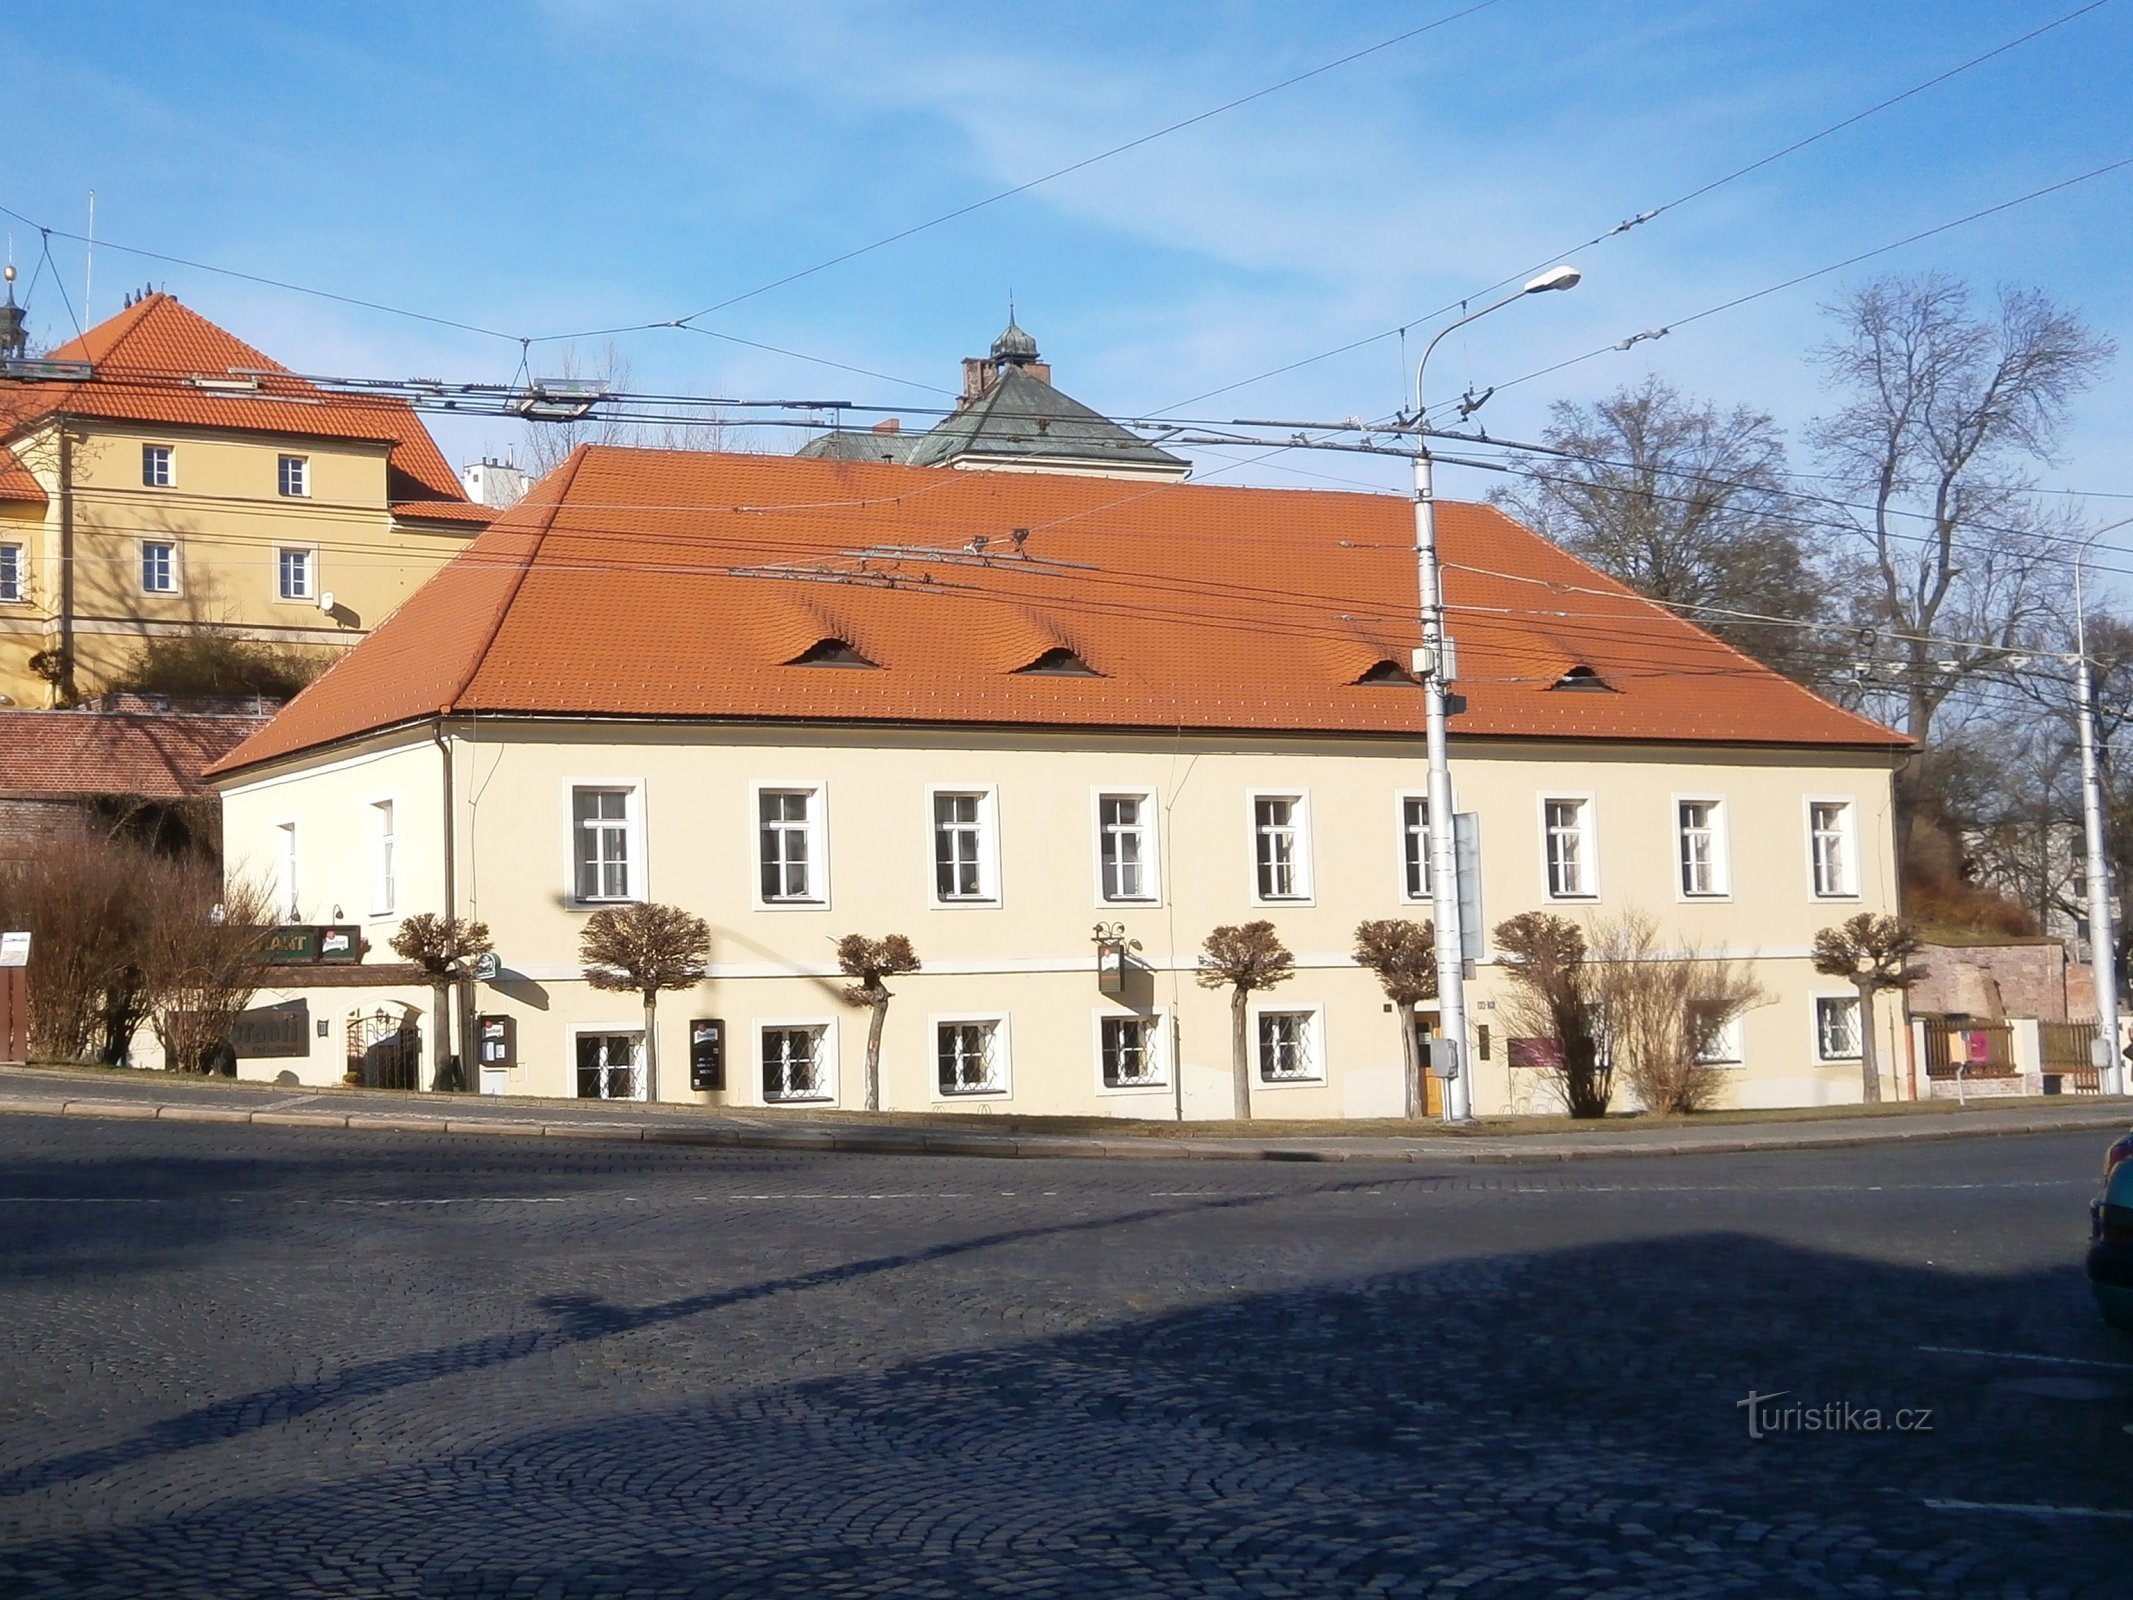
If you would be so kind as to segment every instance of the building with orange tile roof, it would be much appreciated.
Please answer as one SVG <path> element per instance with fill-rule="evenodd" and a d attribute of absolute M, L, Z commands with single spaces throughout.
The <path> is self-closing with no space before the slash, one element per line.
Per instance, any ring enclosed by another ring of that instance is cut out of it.
<path fill-rule="evenodd" d="M 1228 1114 L 1229 997 L 1195 982 L 1201 943 L 1214 926 L 1269 920 L 1297 959 L 1289 982 L 1251 997 L 1247 1020 L 1255 1114 L 1286 1117 L 1399 1116 L 1403 1103 L 1400 1024 L 1350 952 L 1361 920 L 1427 917 L 1422 695 L 1406 664 L 1418 637 L 1411 505 L 1401 498 L 867 460 L 585 447 L 574 454 L 349 655 L 215 768 L 230 862 L 278 884 L 292 922 L 362 914 L 374 949 L 413 911 L 449 911 L 490 925 L 501 963 L 469 996 L 493 1050 L 483 1087 L 540 1095 L 630 1096 L 759 1107 L 861 1105 L 865 1019 L 842 1004 L 833 945 L 845 933 L 910 936 L 924 969 L 893 982 L 880 1090 L 886 1108 L 1197 1118 Z M 1484 506 L 1445 504 L 1439 522 L 1460 671 L 1452 757 L 1475 928 L 1535 909 L 1584 923 L 1642 910 L 1674 940 L 1749 963 L 1769 998 L 1706 1041 L 1730 1104 L 1857 1100 L 1859 1015 L 1807 962 L 1816 929 L 1895 902 L 1889 779 L 1905 740 L 1808 693 Z M 577 940 L 592 911 L 644 899 L 687 907 L 714 932 L 705 981 L 661 1002 L 658 1082 L 649 1082 L 641 1013 L 586 983 Z M 1501 965 L 1482 938 L 1468 1041 L 1479 1111 L 1547 1108 L 1549 1076 L 1523 1044 Z M 1092 927 L 1133 942 L 1124 967 L 1100 978 Z M 1895 1006 L 1873 1018 L 1897 1062 Z M 337 1079 L 330 1041 L 308 1072 Z"/>
<path fill-rule="evenodd" d="M 306 381 L 165 293 L 149 293 L 44 358 L 0 360 L 0 694 L 19 706 L 62 704 L 108 685 L 147 638 L 212 630 L 328 656 L 345 650 L 461 548 L 494 514 L 470 503 L 418 416 L 403 400 L 331 392 Z"/>

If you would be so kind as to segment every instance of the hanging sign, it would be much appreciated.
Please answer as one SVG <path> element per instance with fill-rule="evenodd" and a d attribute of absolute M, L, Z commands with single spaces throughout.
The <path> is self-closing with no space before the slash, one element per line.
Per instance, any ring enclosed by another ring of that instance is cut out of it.
<path fill-rule="evenodd" d="M 1118 995 L 1123 993 L 1125 988 L 1126 950 L 1123 944 L 1111 942 L 1100 942 L 1097 947 L 1099 994 Z"/>

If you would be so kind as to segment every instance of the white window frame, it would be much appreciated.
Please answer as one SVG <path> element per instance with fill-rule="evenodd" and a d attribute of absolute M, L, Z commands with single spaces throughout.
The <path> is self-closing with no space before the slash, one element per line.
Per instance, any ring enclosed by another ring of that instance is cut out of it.
<path fill-rule="evenodd" d="M 828 1015 L 758 1018 L 753 1025 L 752 1088 L 755 1100 L 766 1107 L 837 1105 L 840 1092 L 840 1044 L 836 1017 Z M 785 1094 L 773 1097 L 765 1090 L 765 1041 L 770 1032 L 811 1031 L 820 1033 L 817 1062 L 820 1073 L 820 1089 L 813 1094 Z"/>
<path fill-rule="evenodd" d="M 142 486 L 150 488 L 171 488 L 177 485 L 175 446 L 143 442 L 142 448 Z"/>
<path fill-rule="evenodd" d="M 141 539 L 138 546 L 138 574 L 141 594 L 162 597 L 181 595 L 183 587 L 180 546 L 175 537 L 162 539 Z M 149 581 L 149 553 L 152 549 L 168 551 L 167 566 L 168 587 L 152 587 Z"/>
<path fill-rule="evenodd" d="M 1803 811 L 1806 839 L 1806 859 L 1809 892 L 1813 899 L 1825 901 L 1856 901 L 1860 899 L 1861 866 L 1858 839 L 1858 806 L 1856 797 L 1843 795 L 1809 795 L 1804 798 Z M 1824 889 L 1817 847 L 1818 831 L 1815 819 L 1817 808 L 1831 806 L 1842 808 L 1842 822 L 1837 834 L 1847 886 L 1834 889 Z"/>
<path fill-rule="evenodd" d="M 926 875 L 926 904 L 936 908 L 996 908 L 1003 903 L 1000 876 L 1000 824 L 997 786 L 948 784 L 929 785 L 925 791 L 925 835 L 924 868 Z M 978 831 L 977 860 L 979 892 L 972 895 L 942 896 L 938 876 L 940 833 L 938 802 L 945 797 L 975 797 L 979 802 L 975 821 Z"/>
<path fill-rule="evenodd" d="M 1172 1088 L 1171 1035 L 1168 1010 L 1160 1008 L 1151 1012 L 1116 1009 L 1104 1009 L 1091 1012 L 1092 1048 L 1096 1093 L 1105 1096 L 1132 1096 L 1167 1095 Z M 1128 1021 L 1143 1024 L 1151 1034 L 1146 1056 L 1153 1064 L 1155 1075 L 1146 1081 L 1116 1084 L 1107 1083 L 1104 1074 L 1104 1036 L 1106 1023 Z"/>
<path fill-rule="evenodd" d="M 1698 793 L 1683 793 L 1672 796 L 1672 833 L 1676 900 L 1687 903 L 1721 902 L 1731 899 L 1730 840 L 1728 807 L 1724 796 Z M 1711 887 L 1703 890 L 1690 890 L 1687 880 L 1687 850 L 1688 832 L 1684 819 L 1684 808 L 1693 805 L 1711 806 L 1714 813 L 1709 827 L 1710 845 Z"/>
<path fill-rule="evenodd" d="M 565 902 L 573 909 L 587 909 L 641 902 L 649 897 L 649 866 L 647 849 L 646 796 L 642 778 L 572 777 L 562 781 L 561 805 L 565 852 Z M 626 797 L 623 821 L 628 879 L 627 892 L 620 896 L 583 897 L 578 893 L 579 843 L 580 824 L 576 814 L 576 796 L 582 791 L 622 792 Z"/>
<path fill-rule="evenodd" d="M 1281 1003 L 1270 1000 L 1267 1004 L 1248 1006 L 1250 1065 L 1253 1091 L 1325 1087 L 1329 1082 L 1324 1006 L 1317 1003 Z M 1261 1047 L 1261 1018 L 1268 1015 L 1296 1015 L 1304 1018 L 1304 1046 L 1316 1071 L 1310 1076 L 1269 1078 L 1265 1076 Z"/>
<path fill-rule="evenodd" d="M 1100 908 L 1123 906 L 1153 907 L 1162 905 L 1160 826 L 1161 808 L 1157 789 L 1133 786 L 1107 786 L 1091 790 L 1094 886 L 1094 903 Z M 1136 895 L 1111 895 L 1106 868 L 1106 846 L 1112 833 L 1105 819 L 1105 802 L 1115 800 L 1135 800 L 1141 807 L 1138 831 L 1141 842 L 1142 892 Z"/>
<path fill-rule="evenodd" d="M 1808 1015 L 1811 1058 L 1817 1066 L 1857 1066 L 1863 1058 L 1865 1028 L 1871 1026 L 1871 1018 L 1855 990 L 1817 990 L 1811 993 Z M 1849 1055 L 1828 1055 L 1823 1048 L 1822 1014 L 1825 1003 L 1851 1007 L 1854 1017 L 1855 1050 Z"/>
<path fill-rule="evenodd" d="M 370 916 L 375 919 L 390 918 L 395 914 L 397 899 L 397 875 L 396 800 L 389 796 L 371 800 L 367 806 Z"/>
<path fill-rule="evenodd" d="M 928 1053 L 929 1095 L 931 1102 L 938 1105 L 956 1104 L 974 1101 L 999 1101 L 1012 1099 L 1013 1089 L 1013 1061 L 1010 1018 L 1005 1012 L 953 1012 L 930 1014 L 928 1020 L 930 1048 Z M 964 1026 L 987 1023 L 993 1028 L 992 1047 L 998 1081 L 996 1087 L 957 1091 L 944 1091 L 940 1086 L 939 1063 L 940 1030 L 947 1026 Z"/>
<path fill-rule="evenodd" d="M 1396 868 L 1400 902 L 1409 905 L 1429 905 L 1433 903 L 1428 828 L 1433 821 L 1429 808 L 1429 798 L 1426 790 L 1402 790 L 1395 793 L 1394 823 L 1396 846 Z M 1420 838 L 1420 893 L 1413 892 L 1410 874 L 1410 844 L 1414 837 L 1411 832 L 1408 813 L 1411 805 L 1421 805 L 1424 823 Z"/>
<path fill-rule="evenodd" d="M 27 603 L 29 598 L 28 563 L 28 547 L 24 543 L 12 541 L 0 541 L 0 603 L 11 604 Z"/>
<path fill-rule="evenodd" d="M 316 545 L 285 544 L 275 547 L 276 593 L 280 601 L 315 606 L 320 592 L 319 575 L 319 551 Z M 291 592 L 288 581 L 289 572 L 288 558 L 292 556 L 301 556 L 303 581 L 300 592 Z"/>
<path fill-rule="evenodd" d="M 283 453 L 278 456 L 277 469 L 277 491 L 280 496 L 292 498 L 311 498 L 309 456 Z M 292 466 L 296 487 L 290 488 Z"/>
<path fill-rule="evenodd" d="M 300 922 L 300 871 L 301 865 L 299 827 L 296 819 L 285 818 L 275 821 L 274 826 L 279 834 L 276 867 L 276 891 L 275 903 L 285 923 L 294 924 Z"/>
<path fill-rule="evenodd" d="M 821 779 L 751 782 L 749 796 L 750 835 L 753 840 L 751 893 L 754 909 L 768 911 L 822 911 L 831 905 L 827 784 Z M 807 797 L 807 815 L 800 825 L 805 834 L 807 855 L 807 894 L 792 896 L 766 896 L 763 891 L 764 846 L 762 809 L 766 796 L 798 794 Z"/>
<path fill-rule="evenodd" d="M 1745 1011 L 1735 1010 L 1717 1031 L 1715 1051 L 1700 1054 L 1694 1053 L 1694 1043 L 1691 1039 L 1692 1064 L 1698 1067 L 1723 1068 L 1730 1069 L 1744 1067 L 1745 1037 Z M 1689 1003 L 1692 1009 L 1700 1003 L 1692 999 Z"/>
<path fill-rule="evenodd" d="M 635 1039 L 634 1078 L 634 1094 L 629 1097 L 598 1097 L 604 1103 L 646 1103 L 649 1098 L 649 1068 L 642 1016 L 630 1022 L 591 1022 L 569 1025 L 569 1055 L 566 1066 L 571 1100 L 584 1100 L 578 1090 L 579 1042 L 584 1036 L 625 1037 Z"/>
<path fill-rule="evenodd" d="M 1249 870 L 1250 903 L 1256 906 L 1307 906 L 1315 904 L 1315 875 L 1313 869 L 1312 803 L 1309 788 L 1264 788 L 1248 790 L 1245 801 Z M 1294 893 L 1269 895 L 1261 892 L 1261 848 L 1263 836 L 1258 810 L 1262 802 L 1288 802 L 1292 807 L 1288 826 L 1293 842 L 1292 871 Z"/>
<path fill-rule="evenodd" d="M 1538 796 L 1540 839 L 1540 886 L 1544 900 L 1556 903 L 1585 903 L 1600 898 L 1599 835 L 1596 797 L 1590 792 L 1555 790 Z M 1580 822 L 1577 832 L 1580 842 L 1581 886 L 1573 891 L 1557 892 L 1552 850 L 1553 829 L 1549 817 L 1549 806 L 1569 803 L 1580 807 Z"/>

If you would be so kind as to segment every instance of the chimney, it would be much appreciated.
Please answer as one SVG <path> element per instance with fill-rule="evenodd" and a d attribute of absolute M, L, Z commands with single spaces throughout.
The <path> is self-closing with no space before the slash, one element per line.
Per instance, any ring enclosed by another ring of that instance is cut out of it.
<path fill-rule="evenodd" d="M 872 425 L 871 431 L 876 434 L 894 435 L 900 433 L 900 418 L 890 417 L 881 420 Z"/>
<path fill-rule="evenodd" d="M 1022 364 L 1022 369 L 1031 376 L 1047 384 L 1051 382 L 1052 367 L 1050 363 L 1032 360 Z"/>
<path fill-rule="evenodd" d="M 962 358 L 963 388 L 956 409 L 961 411 L 983 396 L 992 385 L 996 373 L 990 358 Z"/>

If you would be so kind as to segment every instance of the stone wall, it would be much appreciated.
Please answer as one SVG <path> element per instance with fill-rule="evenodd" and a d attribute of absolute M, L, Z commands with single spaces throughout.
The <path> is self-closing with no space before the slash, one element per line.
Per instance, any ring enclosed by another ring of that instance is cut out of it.
<path fill-rule="evenodd" d="M 2069 966 L 2064 946 L 2055 940 L 2041 939 L 1972 946 L 1928 944 L 1920 958 L 1928 974 L 1909 991 L 1908 1003 L 1911 1013 L 1963 1013 L 1981 1018 L 2025 1017 L 2054 1022 L 2069 1021 Z M 2087 1015 L 2093 1018 L 2093 1000 L 2087 1006 Z M 2086 973 L 2081 987 L 2087 997 Z"/>

